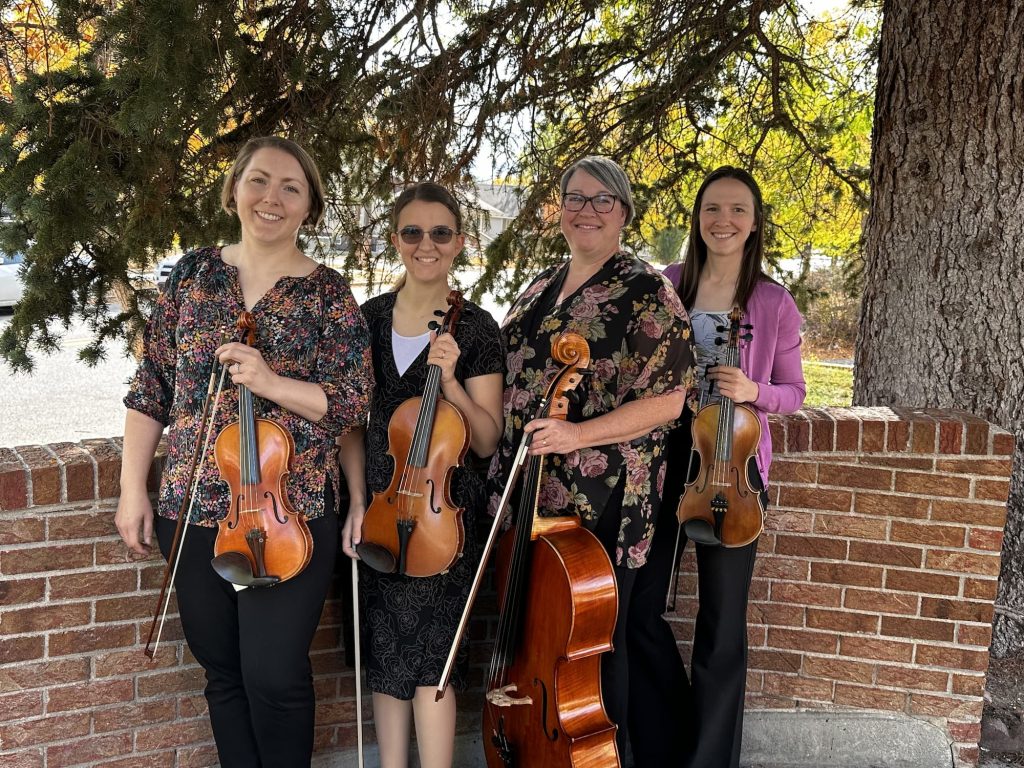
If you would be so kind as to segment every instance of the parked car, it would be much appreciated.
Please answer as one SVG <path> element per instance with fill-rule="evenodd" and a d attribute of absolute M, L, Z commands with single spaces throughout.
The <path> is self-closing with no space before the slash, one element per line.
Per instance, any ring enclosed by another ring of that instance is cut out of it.
<path fill-rule="evenodd" d="M 160 293 L 165 289 L 166 283 L 174 267 L 182 257 L 183 254 L 177 254 L 163 259 L 157 263 L 153 273 L 153 281 Z"/>
<path fill-rule="evenodd" d="M 24 284 L 20 272 L 24 257 L 22 253 L 0 253 L 0 307 L 13 307 L 21 298 L 24 292 Z"/>

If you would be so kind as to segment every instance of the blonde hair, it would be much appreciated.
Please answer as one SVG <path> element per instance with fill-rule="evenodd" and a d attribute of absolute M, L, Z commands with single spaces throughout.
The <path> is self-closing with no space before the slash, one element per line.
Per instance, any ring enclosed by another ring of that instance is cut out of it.
<path fill-rule="evenodd" d="M 278 149 L 291 155 L 297 160 L 303 170 L 310 194 L 310 209 L 303 224 L 314 227 L 321 223 L 326 208 L 324 187 L 316 164 L 305 150 L 295 142 L 286 138 L 275 136 L 251 138 L 240 150 L 223 182 L 221 193 L 221 206 L 226 212 L 234 214 L 236 210 L 234 195 L 234 185 L 258 150 L 266 148 Z"/>

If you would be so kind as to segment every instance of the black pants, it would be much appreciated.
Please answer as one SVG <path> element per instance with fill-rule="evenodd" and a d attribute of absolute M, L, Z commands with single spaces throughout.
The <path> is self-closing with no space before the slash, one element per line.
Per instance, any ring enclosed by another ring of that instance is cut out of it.
<path fill-rule="evenodd" d="M 210 566 L 217 529 L 191 525 L 185 537 L 175 587 L 183 629 L 189 648 L 206 672 L 206 697 L 221 768 L 308 768 L 312 757 L 315 704 L 309 648 L 320 618 L 332 576 L 339 538 L 338 518 L 334 508 L 333 494 L 326 492 L 328 514 L 308 523 L 314 544 L 312 559 L 302 573 L 274 587 L 236 591 L 232 585 L 219 577 Z M 157 517 L 156 532 L 164 558 L 168 557 L 176 522 Z"/>
<path fill-rule="evenodd" d="M 630 648 L 628 726 L 635 768 L 737 768 L 739 762 L 747 664 L 747 603 L 757 543 L 738 548 L 711 547 L 695 543 L 698 566 L 699 607 L 696 620 L 690 679 L 686 674 L 671 627 L 663 617 L 674 562 L 688 542 L 683 533 L 676 553 L 676 536 L 679 528 L 675 513 L 686 474 L 690 445 L 688 421 L 671 433 L 667 450 L 669 464 L 664 494 L 647 563 L 637 571 L 631 594 L 626 640 Z"/>

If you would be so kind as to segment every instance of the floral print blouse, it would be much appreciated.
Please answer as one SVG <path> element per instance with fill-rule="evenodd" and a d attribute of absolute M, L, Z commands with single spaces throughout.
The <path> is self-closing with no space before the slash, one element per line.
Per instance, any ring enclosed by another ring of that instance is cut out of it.
<path fill-rule="evenodd" d="M 694 368 L 687 315 L 672 285 L 647 263 L 621 251 L 611 256 L 585 284 L 555 307 L 549 297 L 558 290 L 567 265 L 549 268 L 538 276 L 511 308 L 501 330 L 507 348 L 504 402 L 504 432 L 489 472 L 490 511 L 494 515 L 525 424 L 530 420 L 559 366 L 551 357 L 551 341 L 566 330 L 581 334 L 589 343 L 592 372 L 578 388 L 578 405 L 570 405 L 569 421 L 581 421 L 604 414 L 627 402 L 688 389 L 693 384 Z M 587 527 L 593 527 L 620 483 L 624 484 L 621 509 L 607 512 L 621 515 L 615 563 L 633 569 L 645 564 L 664 482 L 664 439 L 669 423 L 637 439 L 547 457 L 541 482 L 538 513 L 544 516 L 579 514 Z"/>
<path fill-rule="evenodd" d="M 306 277 L 282 277 L 252 308 L 256 326 L 256 347 L 275 374 L 318 384 L 328 397 L 327 413 L 314 423 L 260 397 L 253 396 L 255 417 L 274 419 L 290 431 L 296 445 L 285 490 L 293 507 L 312 519 L 323 515 L 325 485 L 329 481 L 338 499 L 339 469 L 334 455 L 337 436 L 366 420 L 373 381 L 367 324 L 343 276 L 322 264 Z M 223 343 L 222 329 L 236 341 L 235 322 L 245 306 L 236 268 L 223 262 L 218 246 L 189 252 L 177 264 L 146 327 L 143 356 L 123 404 L 168 426 L 166 461 L 160 487 L 158 515 L 176 520 L 188 479 L 190 459 L 196 443 L 215 350 Z M 216 413 L 210 444 L 202 462 L 199 490 L 188 522 L 212 526 L 229 511 L 229 486 L 220 478 L 214 457 L 214 440 L 222 428 L 238 418 L 238 391 L 226 376 Z"/>

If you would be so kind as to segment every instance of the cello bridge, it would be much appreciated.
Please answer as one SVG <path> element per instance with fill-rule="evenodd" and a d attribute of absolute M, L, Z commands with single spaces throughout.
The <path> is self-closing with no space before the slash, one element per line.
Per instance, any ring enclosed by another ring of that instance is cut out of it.
<path fill-rule="evenodd" d="M 517 705 L 529 705 L 533 703 L 531 697 L 525 696 L 516 698 L 506 695 L 510 692 L 516 692 L 517 689 L 515 684 L 510 684 L 500 688 L 494 689 L 487 692 L 486 697 L 487 701 L 492 705 L 505 707 Z"/>

